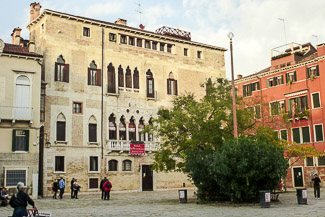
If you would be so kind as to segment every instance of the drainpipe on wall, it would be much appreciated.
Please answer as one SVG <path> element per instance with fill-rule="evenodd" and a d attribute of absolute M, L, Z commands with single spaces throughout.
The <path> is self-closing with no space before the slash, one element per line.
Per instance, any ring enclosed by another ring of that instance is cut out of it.
<path fill-rule="evenodd" d="M 264 128 L 264 120 L 263 105 L 263 99 L 262 90 L 262 86 L 261 77 L 257 76 L 255 76 L 259 79 L 260 85 L 260 104 L 261 114 L 263 126 Z"/>
<path fill-rule="evenodd" d="M 103 161 L 103 103 L 104 97 L 103 99 L 104 93 L 103 85 L 104 87 L 103 80 L 103 76 L 104 72 L 103 68 L 104 62 L 104 28 L 102 28 L 102 67 L 101 72 L 102 70 L 101 77 L 101 85 L 102 89 L 101 98 L 101 157 Z"/>
<path fill-rule="evenodd" d="M 307 94 L 307 99 L 310 106 L 309 114 L 311 127 L 311 138 L 313 146 L 313 148 L 315 148 L 314 135 L 313 137 L 314 133 L 312 116 L 312 104 L 311 100 L 312 100 L 310 96 L 310 92 L 308 84 L 308 78 L 307 73 L 306 75 L 306 87 L 308 95 Z M 306 64 L 305 62 L 304 66 L 305 66 L 304 68 L 306 73 Z"/>

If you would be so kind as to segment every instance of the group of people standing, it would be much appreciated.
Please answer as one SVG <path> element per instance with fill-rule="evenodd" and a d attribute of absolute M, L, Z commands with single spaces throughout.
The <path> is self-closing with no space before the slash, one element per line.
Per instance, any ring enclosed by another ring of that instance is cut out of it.
<path fill-rule="evenodd" d="M 62 200 L 66 185 L 65 182 L 65 181 L 61 176 L 60 180 L 58 180 L 54 181 L 53 186 L 54 196 L 53 194 L 53 199 L 57 199 L 56 196 L 59 189 L 60 191 L 59 198 Z M 70 183 L 71 183 L 71 198 L 78 199 L 78 193 L 80 190 L 81 186 L 78 184 L 77 179 L 73 178 L 72 179 Z"/>
<path fill-rule="evenodd" d="M 102 180 L 101 179 L 100 188 L 102 192 L 101 199 L 104 200 L 110 200 L 110 193 L 112 186 L 111 182 L 109 181 L 107 177 L 103 177 L 105 178 Z"/>

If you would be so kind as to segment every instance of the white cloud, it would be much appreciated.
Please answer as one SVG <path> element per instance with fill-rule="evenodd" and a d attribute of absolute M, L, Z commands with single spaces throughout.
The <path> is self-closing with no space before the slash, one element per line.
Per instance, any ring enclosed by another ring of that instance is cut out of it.
<path fill-rule="evenodd" d="M 86 17 L 99 17 L 104 16 L 110 14 L 117 14 L 122 13 L 124 7 L 122 3 L 123 2 L 114 2 L 113 1 L 109 2 L 100 4 L 94 4 L 87 8 L 84 13 Z"/>

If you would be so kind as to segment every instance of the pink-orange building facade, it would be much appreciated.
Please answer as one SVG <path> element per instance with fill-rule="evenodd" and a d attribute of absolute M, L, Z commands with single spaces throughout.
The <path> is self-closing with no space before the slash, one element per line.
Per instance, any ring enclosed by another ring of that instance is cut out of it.
<path fill-rule="evenodd" d="M 301 45 L 294 45 L 292 43 L 285 46 L 284 52 L 278 51 L 282 48 L 272 50 L 271 66 L 257 73 L 244 77 L 239 75 L 235 83 L 239 96 L 243 96 L 247 106 L 254 110 L 257 122 L 262 125 L 273 127 L 280 138 L 298 143 L 312 146 L 315 148 L 325 150 L 324 132 L 325 112 L 323 105 L 325 101 L 325 44 L 319 44 L 316 49 L 309 43 Z M 318 173 L 321 179 L 325 181 L 325 157 L 312 157 L 295 162 L 291 160 L 286 181 L 287 187 L 311 187 L 311 178 L 314 173 Z"/>

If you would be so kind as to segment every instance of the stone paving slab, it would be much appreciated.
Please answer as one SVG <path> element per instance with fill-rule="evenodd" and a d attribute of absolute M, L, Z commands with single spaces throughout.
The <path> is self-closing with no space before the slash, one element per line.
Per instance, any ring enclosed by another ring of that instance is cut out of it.
<path fill-rule="evenodd" d="M 227 203 L 213 203 L 197 204 L 193 189 L 188 191 L 188 203 L 184 204 L 178 202 L 178 194 L 177 190 L 172 190 L 168 191 L 143 192 L 133 193 L 116 193 L 112 192 L 110 201 L 100 200 L 100 195 L 80 195 L 78 200 L 69 198 L 70 194 L 66 194 L 62 200 L 49 198 L 45 198 L 36 200 L 37 207 L 41 211 L 47 211 L 51 212 L 53 217 L 76 217 L 80 216 L 84 217 L 115 216 L 129 217 L 138 216 L 150 217 L 155 216 L 199 216 L 203 217 L 218 216 L 227 216 L 240 217 L 247 216 L 251 217 L 258 216 L 272 216 L 276 217 L 283 216 L 309 216 L 313 217 L 320 216 L 325 216 L 325 199 L 315 200 L 311 190 L 308 191 L 308 205 L 297 204 L 296 194 L 293 192 L 280 194 L 278 202 L 271 203 L 271 208 L 261 208 L 259 203 L 241 204 Z M 0 207 L 0 216 L 5 217 L 10 216 L 13 210 L 10 206 L 6 207 Z"/>

